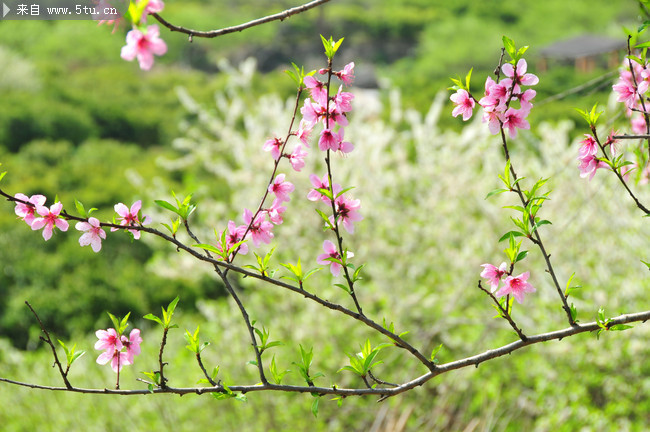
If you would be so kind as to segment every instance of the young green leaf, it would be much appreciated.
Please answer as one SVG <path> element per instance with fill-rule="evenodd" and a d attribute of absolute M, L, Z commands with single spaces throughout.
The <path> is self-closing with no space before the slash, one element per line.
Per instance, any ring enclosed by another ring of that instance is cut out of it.
<path fill-rule="evenodd" d="M 441 344 L 434 348 L 432 351 L 430 358 L 431 361 L 435 363 L 438 363 L 436 356 L 437 354 L 443 346 L 442 342 Z"/>
<path fill-rule="evenodd" d="M 311 406 L 311 411 L 314 416 L 314 417 L 318 417 L 318 410 L 320 398 L 320 396 L 316 396 Z"/>

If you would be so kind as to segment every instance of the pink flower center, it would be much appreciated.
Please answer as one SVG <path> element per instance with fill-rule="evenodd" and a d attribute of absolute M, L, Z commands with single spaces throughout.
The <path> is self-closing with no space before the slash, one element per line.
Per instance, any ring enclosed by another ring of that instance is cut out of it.
<path fill-rule="evenodd" d="M 521 290 L 524 288 L 524 284 L 519 278 L 515 278 L 510 281 L 510 285 L 513 290 Z"/>

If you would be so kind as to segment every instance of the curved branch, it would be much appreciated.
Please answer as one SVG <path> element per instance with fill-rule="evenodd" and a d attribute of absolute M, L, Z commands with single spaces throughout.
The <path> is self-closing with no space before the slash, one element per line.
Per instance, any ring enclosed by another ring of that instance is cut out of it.
<path fill-rule="evenodd" d="M 320 395 L 327 394 L 345 396 L 353 396 L 376 395 L 382 396 L 381 400 L 407 391 L 424 384 L 436 376 L 454 370 L 472 366 L 478 367 L 483 362 L 504 356 L 530 345 L 553 340 L 560 340 L 580 333 L 596 331 L 602 328 L 598 322 L 593 322 L 582 325 L 577 325 L 560 330 L 540 334 L 533 336 L 528 336 L 526 341 L 518 340 L 509 344 L 473 356 L 439 365 L 434 370 L 412 380 L 392 388 L 350 388 L 280 385 L 268 383 L 260 385 L 233 385 L 228 387 L 231 392 L 239 392 L 244 393 L 259 391 L 280 391 L 296 393 L 316 393 Z M 55 391 L 63 391 L 92 394 L 135 395 L 141 395 L 167 393 L 182 395 L 187 394 L 224 393 L 228 391 L 223 386 L 182 388 L 169 387 L 163 388 L 130 390 L 114 389 L 93 389 L 73 387 L 72 388 L 47 386 L 22 382 L 0 377 L 0 382 L 36 389 Z M 634 322 L 644 322 L 650 319 L 650 311 L 620 315 L 607 321 L 608 329 L 616 325 Z"/>
<path fill-rule="evenodd" d="M 331 0 L 315 0 L 301 6 L 295 7 L 276 14 L 257 19 L 238 25 L 210 31 L 201 31 L 185 28 L 181 26 L 177 26 L 168 22 L 156 13 L 151 14 L 154 18 L 171 31 L 183 33 L 189 35 L 191 41 L 192 37 L 213 38 L 227 34 L 236 32 L 240 32 L 246 29 L 263 24 L 277 20 L 281 21 L 288 18 L 293 15 L 301 13 L 325 3 Z"/>

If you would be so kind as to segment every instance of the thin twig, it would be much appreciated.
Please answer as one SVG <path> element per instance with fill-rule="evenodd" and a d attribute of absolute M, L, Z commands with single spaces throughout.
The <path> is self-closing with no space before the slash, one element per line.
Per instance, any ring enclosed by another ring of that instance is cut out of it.
<path fill-rule="evenodd" d="M 205 368 L 201 359 L 200 353 L 196 352 L 196 357 L 198 364 L 207 380 L 214 386 L 217 386 L 217 384 L 208 373 Z"/>
<path fill-rule="evenodd" d="M 256 336 L 247 311 L 232 286 L 226 274 L 227 268 L 223 272 L 219 267 L 216 260 L 212 259 L 211 255 L 208 250 L 203 250 L 207 259 L 211 262 L 215 271 L 223 282 L 229 294 L 235 301 L 246 324 L 255 354 L 259 373 L 262 383 L 266 384 L 267 380 L 265 376 L 261 357 L 261 353 L 258 347 Z M 186 219 L 185 224 L 186 230 L 192 239 L 199 244 L 202 242 L 194 235 L 190 229 L 189 224 Z M 177 249 L 181 246 L 177 245 Z M 203 256 L 199 254 L 198 256 Z"/>
<path fill-rule="evenodd" d="M 200 31 L 177 26 L 168 22 L 156 13 L 150 14 L 170 31 L 183 33 L 189 35 L 190 37 L 215 38 L 229 33 L 240 32 L 249 28 L 277 20 L 283 20 L 288 18 L 293 15 L 301 13 L 325 3 L 331 0 L 315 0 L 301 6 L 295 7 L 276 14 L 271 15 L 257 19 L 235 26 L 209 31 Z"/>
<path fill-rule="evenodd" d="M 164 376 L 163 369 L 166 364 L 163 360 L 163 354 L 164 348 L 166 344 L 167 335 L 169 328 L 163 328 L 163 336 L 161 342 L 158 359 L 159 361 L 160 386 L 163 389 L 167 387 L 166 383 L 168 380 Z"/>
<path fill-rule="evenodd" d="M 280 157 L 274 162 L 274 166 L 269 181 L 260 201 L 260 203 L 255 213 L 252 215 L 251 220 L 241 238 L 245 239 L 252 227 L 257 217 L 263 209 L 264 204 L 269 193 L 269 186 L 274 182 L 280 161 L 282 160 L 288 141 L 293 134 L 292 131 L 300 104 L 300 100 L 303 90 L 302 86 L 298 88 L 293 112 L 288 131 L 285 138 L 279 153 Z M 241 247 L 241 245 L 232 253 L 232 257 L 229 257 L 229 261 L 233 262 Z M 227 268 L 224 272 L 225 276 L 229 273 Z"/>
<path fill-rule="evenodd" d="M 559 340 L 582 333 L 597 331 L 602 328 L 600 322 L 591 322 L 586 324 L 573 326 L 563 329 L 527 337 L 526 341 L 518 340 L 495 349 L 491 349 L 479 354 L 440 365 L 434 371 L 430 371 L 412 380 L 393 388 L 349 388 L 281 385 L 268 383 L 260 385 L 235 385 L 229 386 L 230 391 L 245 393 L 259 391 L 280 391 L 298 393 L 313 393 L 345 396 L 362 396 L 367 395 L 394 396 L 410 390 L 422 385 L 436 376 L 455 370 L 478 365 L 487 361 L 508 355 L 527 346 L 554 340 Z M 122 390 L 55 387 L 22 382 L 0 377 L 0 382 L 36 389 L 93 394 L 144 395 L 149 394 L 169 393 L 181 395 L 186 394 L 202 394 L 218 392 L 226 392 L 224 386 L 180 388 L 169 387 L 152 389 Z M 650 310 L 636 313 L 621 315 L 608 320 L 608 328 L 621 324 L 636 322 L 644 322 L 650 319 Z"/>
<path fill-rule="evenodd" d="M 45 334 L 45 338 L 41 336 L 41 340 L 47 343 L 51 348 L 55 363 L 57 366 L 64 383 L 68 389 L 73 388 L 67 378 L 67 372 L 64 371 L 62 365 L 59 360 L 57 354 L 56 349 L 50 337 L 49 333 L 38 315 L 29 302 L 25 300 L 25 303 L 31 311 L 34 316 L 39 324 L 41 331 Z"/>
<path fill-rule="evenodd" d="M 368 376 L 378 384 L 391 386 L 392 387 L 398 387 L 399 385 L 382 380 L 374 376 L 374 375 L 370 369 L 368 372 Z"/>
<path fill-rule="evenodd" d="M 334 187 L 331 164 L 331 149 L 328 148 L 326 153 L 325 162 L 327 168 L 328 186 L 332 198 L 330 201 L 333 221 L 332 229 L 336 235 L 338 252 L 341 260 L 347 264 L 347 254 L 343 247 L 343 239 L 340 233 L 339 222 L 339 213 L 336 208 L 336 195 Z M 333 74 L 332 71 L 332 58 L 328 58 L 328 65 L 327 70 L 328 76 L 326 85 L 327 105 L 325 108 L 325 128 L 330 130 L 330 112 L 329 108 L 331 79 Z M 354 283 L 349 273 L 347 265 L 342 265 L 344 276 L 348 285 L 350 295 L 354 303 L 356 308 L 360 315 L 364 315 L 362 309 L 355 292 Z"/>
<path fill-rule="evenodd" d="M 222 268 L 234 271 L 244 276 L 257 279 L 297 293 L 327 308 L 344 314 L 365 324 L 394 341 L 395 345 L 408 351 L 427 367 L 432 371 L 436 369 L 436 365 L 425 357 L 422 353 L 398 335 L 386 329 L 379 324 L 363 315 L 353 311 L 338 304 L 330 302 L 304 290 L 298 286 L 293 286 L 278 279 L 274 279 L 256 272 L 252 272 L 227 262 L 212 258 L 209 253 L 203 254 L 181 242 L 177 239 L 153 228 L 142 226 L 132 226 L 126 227 L 119 225 L 108 223 L 100 223 L 104 227 L 114 227 L 122 229 L 133 229 L 152 234 L 157 236 L 175 245 L 177 249 L 181 249 L 199 260 L 207 262 L 216 267 Z M 0 195 L 6 196 L 8 200 L 25 203 L 25 201 L 15 198 L 0 189 Z M 68 214 L 66 218 L 76 220 L 85 221 L 86 219 L 76 217 Z M 232 288 L 230 282 L 225 285 Z M 248 331 L 253 331 L 251 327 Z M 202 252 L 206 252 L 202 248 Z"/>
<path fill-rule="evenodd" d="M 483 287 L 480 280 L 478 283 L 478 288 L 480 289 L 490 296 L 498 308 L 501 313 L 502 318 L 503 318 L 508 322 L 518 335 L 521 340 L 525 342 L 527 338 L 520 328 L 516 324 L 512 318 L 509 312 L 509 295 L 506 301 L 506 308 L 504 309 L 501 304 L 498 300 L 494 295 L 494 294 Z"/>
<path fill-rule="evenodd" d="M 545 261 L 548 273 L 550 274 L 557 292 L 562 302 L 562 306 L 564 310 L 570 325 L 576 324 L 571 314 L 571 310 L 565 296 L 559 283 L 550 259 L 550 255 L 546 252 L 539 229 L 535 229 L 532 235 L 529 239 L 538 246 Z M 510 156 L 503 123 L 500 119 L 499 121 L 501 141 L 505 159 L 509 163 L 509 170 L 514 179 L 515 191 L 524 207 L 528 206 L 528 201 L 524 195 L 522 190 Z M 505 105 L 508 107 L 514 95 L 514 89 L 517 80 L 513 78 L 510 90 L 510 95 Z M 504 48 L 502 48 L 501 56 L 496 70 L 498 83 L 499 76 L 498 73 L 501 69 L 504 55 Z M 535 221 L 531 215 L 531 222 L 534 227 Z"/>
<path fill-rule="evenodd" d="M 641 111 L 645 121 L 646 131 L 646 135 L 650 135 L 650 116 L 647 111 L 643 95 L 639 93 L 636 75 L 632 64 L 632 60 L 631 41 L 632 36 L 633 35 L 629 34 L 627 40 L 628 62 L 634 90 L 639 99 L 643 111 Z M 647 139 L 648 149 L 648 153 L 650 157 L 650 139 Z"/>
<path fill-rule="evenodd" d="M 629 195 L 635 203 L 637 207 L 647 215 L 650 215 L 650 210 L 646 207 L 645 207 L 631 190 L 619 170 L 613 169 L 614 174 L 615 174 Z M 600 140 L 597 133 L 595 126 L 592 126 L 591 129 L 594 139 L 600 148 L 603 154 L 607 160 L 611 162 L 607 156 L 605 149 Z M 650 135 L 647 136 L 650 138 Z M 613 137 L 616 138 L 616 136 Z"/>

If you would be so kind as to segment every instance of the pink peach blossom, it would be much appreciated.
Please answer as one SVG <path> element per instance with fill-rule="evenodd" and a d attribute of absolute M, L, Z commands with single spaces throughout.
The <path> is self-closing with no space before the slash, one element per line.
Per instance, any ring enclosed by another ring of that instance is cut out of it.
<path fill-rule="evenodd" d="M 508 129 L 510 138 L 516 138 L 518 129 L 530 129 L 530 125 L 525 118 L 527 113 L 522 110 L 518 110 L 513 108 L 509 108 L 504 114 L 503 123 L 503 128 Z"/>
<path fill-rule="evenodd" d="M 603 168 L 610 168 L 605 162 L 599 161 L 595 155 L 587 155 L 582 158 L 578 158 L 580 162 L 579 169 L 581 178 L 589 177 L 589 181 L 593 178 L 597 170 Z"/>
<path fill-rule="evenodd" d="M 579 150 L 579 158 L 584 158 L 590 155 L 596 155 L 598 152 L 598 144 L 592 136 L 588 134 L 584 134 L 585 138 L 581 143 L 582 145 Z"/>
<path fill-rule="evenodd" d="M 283 143 L 279 138 L 273 138 L 266 141 L 262 150 L 270 152 L 273 159 L 277 161 L 280 157 L 280 154 Z"/>
<path fill-rule="evenodd" d="M 507 265 L 504 261 L 498 268 L 495 266 L 488 263 L 480 265 L 485 269 L 481 272 L 480 276 L 487 279 L 489 281 L 491 288 L 491 292 L 493 292 L 497 289 L 502 277 L 507 273 Z"/>
<path fill-rule="evenodd" d="M 101 228 L 99 220 L 93 217 L 90 217 L 87 222 L 78 222 L 75 226 L 76 229 L 85 233 L 80 237 L 79 242 L 82 247 L 84 246 L 91 245 L 92 250 L 95 252 L 99 252 L 102 246 L 101 241 L 106 238 L 106 232 Z"/>
<path fill-rule="evenodd" d="M 245 224 L 250 227 L 247 237 L 250 236 L 255 246 L 259 246 L 261 242 L 268 244 L 275 235 L 271 232 L 273 224 L 265 219 L 265 213 L 259 213 L 253 221 L 253 213 L 248 209 L 244 209 L 243 219 Z"/>
<path fill-rule="evenodd" d="M 119 225 L 126 227 L 131 226 L 137 226 L 149 224 L 149 217 L 145 215 L 143 221 L 138 220 L 142 204 L 140 199 L 132 205 L 130 209 L 124 203 L 119 203 L 114 206 L 114 209 L 118 216 Z M 130 229 L 127 231 L 131 232 L 136 240 L 140 238 L 140 230 Z M 114 227 L 110 231 L 116 231 L 119 229 Z"/>
<path fill-rule="evenodd" d="M 285 181 L 285 174 L 278 174 L 272 183 L 268 186 L 268 192 L 275 194 L 276 198 L 282 201 L 290 201 L 289 194 L 294 191 L 295 187 L 291 182 Z"/>
<path fill-rule="evenodd" d="M 335 207 L 337 215 L 337 221 L 341 221 L 344 227 L 348 233 L 353 234 L 354 232 L 354 222 L 363 220 L 363 216 L 358 213 L 360 206 L 360 200 L 347 197 L 342 195 L 335 199 Z M 330 222 L 334 223 L 334 218 L 330 215 Z"/>
<path fill-rule="evenodd" d="M 347 64 L 342 71 L 334 72 L 335 75 L 346 85 L 351 85 L 354 79 L 354 68 L 355 64 L 356 63 L 352 62 L 348 64 Z"/>
<path fill-rule="evenodd" d="M 473 113 L 473 109 L 475 106 L 475 100 L 471 97 L 467 91 L 463 89 L 459 89 L 457 92 L 450 96 L 450 100 L 456 105 L 451 114 L 455 117 L 462 114 L 463 121 L 466 121 L 470 119 Z"/>
<path fill-rule="evenodd" d="M 160 56 L 167 52 L 167 47 L 164 41 L 159 38 L 159 29 L 157 25 L 152 25 L 147 27 L 146 33 L 142 33 L 139 29 L 135 28 L 127 33 L 126 40 L 126 44 L 121 51 L 121 56 L 124 60 L 131 61 L 137 57 L 141 70 L 149 70 L 153 66 L 154 60 L 154 54 Z"/>
<path fill-rule="evenodd" d="M 53 231 L 55 226 L 62 231 L 67 231 L 69 226 L 68 222 L 59 216 L 62 209 L 62 202 L 57 202 L 48 209 L 46 206 L 37 206 L 36 211 L 41 217 L 34 219 L 31 225 L 32 230 L 37 230 L 43 228 L 43 238 L 47 241 L 52 237 Z"/>
<path fill-rule="evenodd" d="M 326 203 L 330 202 L 329 198 L 316 189 L 329 189 L 329 184 L 328 175 L 325 173 L 321 180 L 316 174 L 311 174 L 309 178 L 314 188 L 308 193 L 307 197 L 310 201 L 314 201 L 321 200 Z M 333 191 L 335 197 L 342 189 L 341 185 L 334 183 Z"/>
<path fill-rule="evenodd" d="M 540 81 L 536 75 L 527 72 L 527 63 L 525 59 L 520 59 L 517 64 L 516 69 L 511 63 L 507 63 L 502 66 L 502 70 L 505 76 L 511 79 L 509 80 L 503 80 L 502 83 L 508 88 L 510 88 L 513 80 L 515 84 L 514 89 L 515 92 L 519 92 L 519 85 L 523 85 L 530 86 L 535 85 Z"/>
<path fill-rule="evenodd" d="M 501 297 L 509 294 L 513 294 L 518 303 L 523 303 L 524 295 L 526 293 L 531 293 L 537 290 L 529 283 L 527 281 L 530 275 L 528 271 L 515 277 L 511 276 L 506 277 L 505 281 L 505 286 L 500 289 L 496 294 L 497 297 Z"/>
<path fill-rule="evenodd" d="M 311 133 L 313 129 L 313 124 L 310 124 L 304 120 L 300 120 L 299 127 L 295 133 L 296 137 L 306 146 L 309 148 L 309 141 Z"/>
<path fill-rule="evenodd" d="M 140 343 L 141 344 L 143 340 L 140 334 L 140 329 L 133 329 L 130 333 L 128 338 L 124 335 L 121 336 L 121 341 L 123 346 L 126 350 L 127 357 L 129 364 L 133 364 L 135 356 L 141 353 Z"/>
<path fill-rule="evenodd" d="M 44 206 L 46 201 L 46 197 L 42 195 L 33 195 L 29 197 L 21 193 L 15 194 L 15 198 L 31 203 L 32 205 L 25 204 L 20 202 L 16 202 L 15 213 L 18 216 L 23 220 L 30 226 L 36 217 L 34 215 L 37 206 Z"/>
<path fill-rule="evenodd" d="M 339 151 L 339 144 L 340 140 L 338 134 L 334 132 L 330 129 L 326 128 L 321 131 L 319 142 L 319 149 L 322 151 L 332 150 L 333 151 Z"/>
<path fill-rule="evenodd" d="M 337 250 L 335 245 L 329 240 L 325 240 L 323 244 L 324 254 L 320 254 L 317 258 L 317 263 L 321 265 L 330 265 L 330 270 L 333 276 L 339 276 L 340 272 L 342 268 L 341 261 L 341 256 Z M 347 251 L 346 256 L 347 258 L 351 258 L 355 255 L 351 252 Z M 332 258 L 337 261 L 329 260 Z"/>
<path fill-rule="evenodd" d="M 115 329 L 111 328 L 105 330 L 97 330 L 96 335 L 99 340 L 95 343 L 94 348 L 97 350 L 104 350 L 111 351 L 116 349 L 118 350 L 122 349 L 122 343 L 120 338 Z"/>
<path fill-rule="evenodd" d="M 342 91 L 342 86 L 340 86 L 337 93 L 333 98 L 333 102 L 335 109 L 339 112 L 343 113 L 350 112 L 352 109 L 351 101 L 354 99 L 354 95 L 351 93 Z"/>
<path fill-rule="evenodd" d="M 294 148 L 293 152 L 288 156 L 289 161 L 292 166 L 294 170 L 299 172 L 305 165 L 305 159 L 308 155 L 307 151 L 303 150 L 302 146 L 299 142 Z"/>
<path fill-rule="evenodd" d="M 99 355 L 96 361 L 99 364 L 104 365 L 110 361 L 112 370 L 117 373 L 123 368 L 123 366 L 132 364 L 128 353 L 117 349 L 112 350 L 108 350 L 104 352 Z"/>
<path fill-rule="evenodd" d="M 303 82 L 308 89 L 313 100 L 322 106 L 327 105 L 328 96 L 327 91 L 327 84 L 316 79 L 312 76 L 304 76 Z"/>
<path fill-rule="evenodd" d="M 286 210 L 286 206 L 282 206 L 282 201 L 279 199 L 275 199 L 271 207 L 267 209 L 267 213 L 271 222 L 278 225 L 283 223 L 283 219 L 282 215 Z"/>

